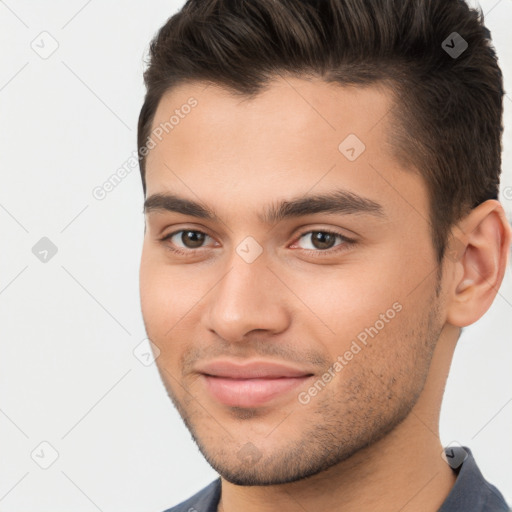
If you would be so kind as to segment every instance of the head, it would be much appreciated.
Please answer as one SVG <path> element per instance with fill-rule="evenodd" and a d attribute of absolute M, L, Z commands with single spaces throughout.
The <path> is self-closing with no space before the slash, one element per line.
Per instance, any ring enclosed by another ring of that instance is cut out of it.
<path fill-rule="evenodd" d="M 510 232 L 497 199 L 501 161 L 503 79 L 481 14 L 460 1 L 269 0 L 194 0 L 167 21 L 150 45 L 150 64 L 144 75 L 147 92 L 139 119 L 138 146 L 147 217 L 140 278 L 142 310 L 148 338 L 159 348 L 158 367 L 168 392 L 208 462 L 231 482 L 253 485 L 294 481 L 320 472 L 378 441 L 400 424 L 416 406 L 437 368 L 432 363 L 438 344 L 456 340 L 462 327 L 476 321 L 490 306 L 503 277 Z M 228 405 L 214 398 L 202 370 L 205 364 L 218 359 L 273 361 L 290 365 L 308 375 L 293 388 L 257 405 L 234 397 Z M 460 36 L 468 45 L 458 56 L 448 50 L 460 48 Z"/>

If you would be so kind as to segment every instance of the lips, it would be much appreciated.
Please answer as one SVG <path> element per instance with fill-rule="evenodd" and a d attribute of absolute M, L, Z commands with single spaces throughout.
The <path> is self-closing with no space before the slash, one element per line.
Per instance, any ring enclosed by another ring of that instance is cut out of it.
<path fill-rule="evenodd" d="M 254 407 L 262 405 L 278 397 L 288 393 L 312 377 L 312 373 L 306 370 L 275 362 L 254 361 L 241 365 L 227 360 L 210 362 L 201 366 L 197 371 L 202 374 L 202 379 L 207 390 L 211 397 L 217 401 L 229 406 L 248 407 Z"/>
<path fill-rule="evenodd" d="M 212 376 L 236 379 L 278 378 L 285 377 L 301 377 L 312 374 L 311 372 L 276 362 L 253 361 L 245 364 L 237 364 L 233 362 L 225 360 L 220 360 L 204 364 L 198 368 L 198 372 Z"/>

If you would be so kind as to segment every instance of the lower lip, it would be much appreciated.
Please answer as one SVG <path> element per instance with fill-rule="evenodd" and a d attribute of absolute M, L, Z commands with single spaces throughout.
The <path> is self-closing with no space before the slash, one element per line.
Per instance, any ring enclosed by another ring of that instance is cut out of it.
<path fill-rule="evenodd" d="M 275 398 L 291 391 L 312 377 L 311 376 L 297 377 L 286 377 L 262 379 L 236 379 L 217 377 L 207 375 L 203 375 L 208 390 L 213 397 L 220 402 L 228 406 L 247 407 L 253 407 L 265 404 Z"/>

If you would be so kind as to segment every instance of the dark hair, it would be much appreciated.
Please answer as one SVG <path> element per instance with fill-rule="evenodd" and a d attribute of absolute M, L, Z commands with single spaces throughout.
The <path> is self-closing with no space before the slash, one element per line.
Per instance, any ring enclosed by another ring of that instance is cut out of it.
<path fill-rule="evenodd" d="M 503 78 L 481 10 L 472 9 L 461 0 L 189 0 L 181 10 L 170 18 L 151 41 L 149 53 L 150 60 L 144 76 L 147 91 L 138 122 L 138 150 L 143 189 L 146 194 L 145 171 L 146 143 L 159 102 L 165 92 L 183 82 L 200 81 L 226 86 L 234 95 L 254 97 L 279 75 L 312 76 L 342 85 L 386 85 L 394 100 L 389 137 L 395 157 L 407 167 L 415 167 L 425 180 L 429 194 L 431 234 L 438 261 L 442 261 L 450 228 L 471 209 L 487 199 L 497 199 L 501 166 Z"/>

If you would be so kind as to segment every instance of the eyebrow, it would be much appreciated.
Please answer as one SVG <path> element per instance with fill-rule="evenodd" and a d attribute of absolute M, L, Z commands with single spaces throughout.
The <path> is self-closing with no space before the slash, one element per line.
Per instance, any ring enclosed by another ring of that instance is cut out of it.
<path fill-rule="evenodd" d="M 324 194 L 319 194 L 299 197 L 270 204 L 263 213 L 258 214 L 258 219 L 265 224 L 273 224 L 285 219 L 294 218 L 321 213 L 348 214 L 368 214 L 376 217 L 387 218 L 382 205 L 368 198 L 363 197 L 346 190 L 340 189 Z M 169 193 L 162 194 L 157 193 L 148 197 L 144 203 L 144 214 L 156 211 L 167 211 L 214 221 L 221 220 L 212 209 L 205 205 L 195 201 Z"/>

